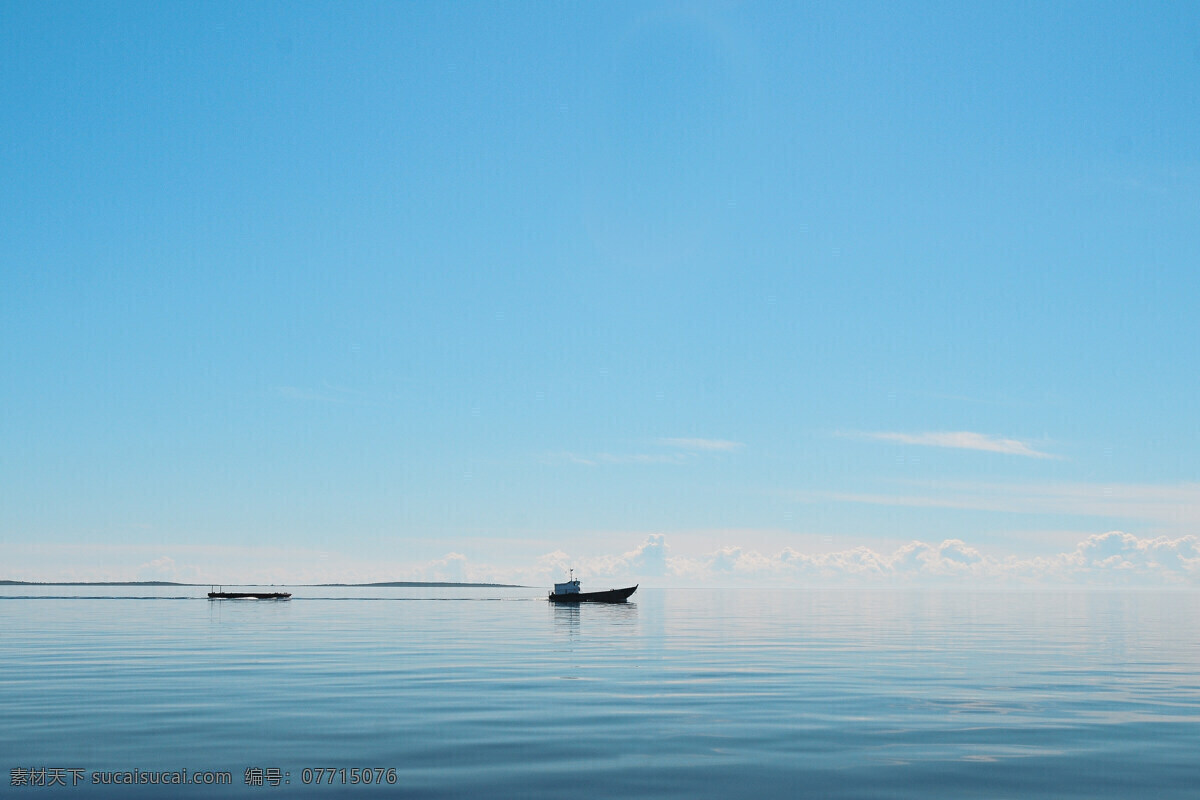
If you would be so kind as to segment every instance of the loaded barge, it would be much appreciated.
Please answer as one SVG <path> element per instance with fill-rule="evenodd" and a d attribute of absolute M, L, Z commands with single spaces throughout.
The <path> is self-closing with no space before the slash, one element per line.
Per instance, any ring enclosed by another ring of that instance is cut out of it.
<path fill-rule="evenodd" d="M 238 592 L 210 591 L 207 598 L 211 600 L 226 599 L 248 599 L 271 600 L 287 600 L 291 598 L 291 593 L 285 592 Z"/>

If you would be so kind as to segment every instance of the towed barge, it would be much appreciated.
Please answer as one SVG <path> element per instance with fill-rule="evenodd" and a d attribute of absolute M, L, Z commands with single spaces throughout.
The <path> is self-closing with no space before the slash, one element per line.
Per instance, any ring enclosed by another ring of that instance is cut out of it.
<path fill-rule="evenodd" d="M 226 599 L 248 599 L 271 600 L 287 600 L 291 598 L 291 593 L 285 592 L 238 592 L 210 591 L 207 598 L 211 600 Z"/>

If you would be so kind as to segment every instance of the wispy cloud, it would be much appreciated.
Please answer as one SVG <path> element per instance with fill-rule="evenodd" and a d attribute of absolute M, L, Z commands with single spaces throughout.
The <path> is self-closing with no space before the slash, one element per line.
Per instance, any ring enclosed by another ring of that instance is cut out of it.
<path fill-rule="evenodd" d="M 1031 444 L 1020 440 L 967 431 L 953 431 L 949 432 L 927 432 L 914 434 L 898 432 L 882 432 L 849 434 L 855 437 L 911 445 L 973 450 L 1039 458 L 1058 458 L 1058 456 L 1035 449 Z"/>
<path fill-rule="evenodd" d="M 875 505 L 957 509 L 1037 514 L 1063 514 L 1133 520 L 1146 520 L 1177 525 L 1200 523 L 1200 482 L 1165 485 L 1074 483 L 1017 484 L 976 482 L 939 482 L 917 492 L 873 493 L 807 491 L 791 493 L 791 499 L 803 502 L 834 501 Z"/>
<path fill-rule="evenodd" d="M 742 448 L 744 443 L 722 439 L 695 438 L 661 438 L 657 440 L 660 445 L 692 451 L 732 451 Z"/>

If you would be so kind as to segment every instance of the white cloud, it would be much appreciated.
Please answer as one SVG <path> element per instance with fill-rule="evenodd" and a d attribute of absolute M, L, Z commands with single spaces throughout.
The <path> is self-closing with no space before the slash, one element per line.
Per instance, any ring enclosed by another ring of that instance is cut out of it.
<path fill-rule="evenodd" d="M 175 561 L 171 557 L 163 555 L 147 563 L 141 564 L 137 569 L 137 581 L 160 581 L 187 582 L 179 580 L 179 571 Z"/>
<path fill-rule="evenodd" d="M 672 564 L 681 573 L 702 581 L 705 577 L 740 578 L 742 582 L 784 585 L 829 580 L 864 580 L 971 577 L 984 574 L 992 563 L 978 551 L 958 540 L 947 540 L 936 545 L 915 541 L 887 553 L 860 546 L 835 552 L 808 554 L 788 547 L 773 555 L 739 547 L 725 547 L 685 563 Z"/>
<path fill-rule="evenodd" d="M 539 584 L 544 583 L 550 576 L 566 574 L 569 569 L 575 569 L 577 575 L 598 578 L 620 578 L 661 577 L 669 573 L 666 541 L 664 534 L 651 534 L 636 548 L 618 555 L 600 555 L 573 559 L 562 551 L 556 551 L 539 559 L 532 574 L 526 574 L 525 579 Z"/>
<path fill-rule="evenodd" d="M 1185 536 L 1175 539 L 1164 537 L 1142 539 L 1127 533 L 1115 531 L 1089 537 L 1078 545 L 1074 551 L 1063 556 L 1063 560 L 1069 567 L 1078 571 L 1099 569 L 1106 570 L 1130 570 L 1138 573 L 1183 576 L 1200 576 L 1200 544 L 1195 536 Z"/>
<path fill-rule="evenodd" d="M 914 434 L 895 432 L 862 433 L 855 436 L 873 440 L 894 442 L 902 444 L 945 448 L 964 449 L 1040 458 L 1058 458 L 1057 456 L 1037 450 L 1028 443 L 1016 439 L 1002 438 L 987 434 L 965 431 L 955 432 L 929 432 Z"/>
<path fill-rule="evenodd" d="M 649 536 L 644 544 L 630 553 L 624 555 L 629 569 L 636 573 L 651 576 L 661 576 L 667 573 L 667 550 L 664 534 L 654 534 Z"/>
<path fill-rule="evenodd" d="M 575 557 L 561 550 L 545 554 L 529 568 L 507 569 L 463 564 L 463 574 L 476 581 L 517 583 L 530 586 L 547 586 L 567 575 L 570 569 L 588 585 L 611 586 L 634 582 L 663 586 L 721 586 L 908 585 L 947 584 L 961 586 L 1097 585 L 1200 586 L 1200 543 L 1195 536 L 1144 538 L 1118 531 L 1087 536 L 1072 549 L 1051 556 L 1027 558 L 989 554 L 956 538 L 935 543 L 913 541 L 885 552 L 862 546 L 826 553 L 806 553 L 787 546 L 775 554 L 735 545 L 724 545 L 704 554 L 672 555 L 663 534 L 650 534 L 640 546 L 621 554 Z"/>
<path fill-rule="evenodd" d="M 466 582 L 471 580 L 467 557 L 462 554 L 458 553 L 449 553 L 444 557 L 431 563 L 427 568 L 425 580 L 451 582 Z"/>
<path fill-rule="evenodd" d="M 1046 557 L 1027 558 L 989 554 L 956 538 L 934 543 L 913 541 L 886 552 L 862 546 L 826 553 L 806 553 L 787 547 L 773 554 L 733 545 L 694 556 L 671 556 L 663 534 L 651 535 L 638 549 L 616 556 L 575 559 L 560 551 L 544 556 L 524 582 L 542 586 L 574 566 L 577 575 L 596 580 L 611 578 L 634 580 L 653 577 L 656 585 L 690 585 L 793 586 L 851 584 L 919 585 L 931 583 L 969 586 L 1084 585 L 1200 585 L 1200 541 L 1195 536 L 1142 538 L 1121 531 L 1089 535 L 1070 550 Z"/>

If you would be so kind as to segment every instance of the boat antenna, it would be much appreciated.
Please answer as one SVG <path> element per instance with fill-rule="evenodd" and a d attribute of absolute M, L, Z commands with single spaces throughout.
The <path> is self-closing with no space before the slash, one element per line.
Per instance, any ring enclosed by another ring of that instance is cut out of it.
<path fill-rule="evenodd" d="M 572 569 L 571 567 L 570 572 L 569 580 L 573 581 L 573 567 Z"/>

